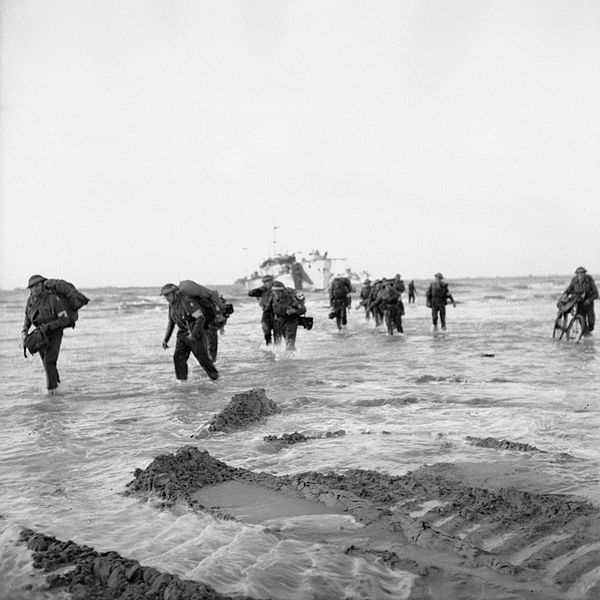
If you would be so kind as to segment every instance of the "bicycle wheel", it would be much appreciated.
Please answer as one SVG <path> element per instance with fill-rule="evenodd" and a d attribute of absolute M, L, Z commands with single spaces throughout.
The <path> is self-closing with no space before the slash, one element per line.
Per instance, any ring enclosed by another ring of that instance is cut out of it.
<path fill-rule="evenodd" d="M 566 330 L 565 326 L 566 320 L 561 314 L 556 320 L 554 326 L 553 333 L 552 335 L 553 339 L 562 339 L 564 335 Z"/>
<path fill-rule="evenodd" d="M 571 341 L 578 342 L 581 338 L 584 332 L 584 318 L 580 315 L 576 315 L 571 321 L 568 326 L 566 332 L 566 340 Z"/>

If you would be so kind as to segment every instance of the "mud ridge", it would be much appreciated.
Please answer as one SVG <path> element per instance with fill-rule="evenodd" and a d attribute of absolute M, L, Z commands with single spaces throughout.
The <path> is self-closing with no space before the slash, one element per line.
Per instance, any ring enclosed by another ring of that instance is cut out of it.
<path fill-rule="evenodd" d="M 329 431 L 316 435 L 307 435 L 303 433 L 296 432 L 290 433 L 284 433 L 279 437 L 275 435 L 270 435 L 263 437 L 263 440 L 276 449 L 280 449 L 299 443 L 307 442 L 313 440 L 334 438 L 346 436 L 346 432 L 342 429 L 337 431 Z"/>
<path fill-rule="evenodd" d="M 218 432 L 230 432 L 245 427 L 254 422 L 260 421 L 266 417 L 280 412 L 280 409 L 275 402 L 267 398 L 264 388 L 255 388 L 245 392 L 239 393 L 234 395 L 226 407 L 220 412 L 212 417 L 207 424 L 203 425 L 192 437 L 199 438 L 205 437 L 211 433 Z"/>
<path fill-rule="evenodd" d="M 488 489 L 469 484 L 456 465 L 440 464 L 425 466 L 399 477 L 362 469 L 326 473 L 312 472 L 279 476 L 232 467 L 194 446 L 186 446 L 173 455 L 160 455 L 144 470 L 136 470 L 134 480 L 128 484 L 127 493 L 156 495 L 169 504 L 183 499 L 196 508 L 201 508 L 192 498 L 193 491 L 225 481 L 235 480 L 281 493 L 287 496 L 320 503 L 351 515 L 364 526 L 365 540 L 348 542 L 355 552 L 392 552 L 402 558 L 399 564 L 417 564 L 412 571 L 429 573 L 429 567 L 435 565 L 435 580 L 439 582 L 460 579 L 474 584 L 482 578 L 499 586 L 498 598 L 520 597 L 520 590 L 528 589 L 526 598 L 561 598 L 571 589 L 583 590 L 577 600 L 590 600 L 600 584 L 600 562 L 598 558 L 600 528 L 599 509 L 583 499 L 559 494 L 539 494 L 511 487 Z"/>
<path fill-rule="evenodd" d="M 49 590 L 66 590 L 74 600 L 231 600 L 231 597 L 220 594 L 210 586 L 200 582 L 182 579 L 177 576 L 159 571 L 154 568 L 142 565 L 137 561 L 124 558 L 115 552 L 98 552 L 87 546 L 81 546 L 72 541 L 63 541 L 25 528 L 20 535 L 20 542 L 25 543 L 33 553 L 33 566 L 50 574 L 45 578 Z M 250 600 L 248 597 L 241 599 L 237 596 L 236 600 Z M 62 572 L 52 573 L 58 570 Z"/>
<path fill-rule="evenodd" d="M 537 452 L 545 454 L 548 453 L 534 446 L 524 443 L 510 441 L 505 439 L 499 440 L 493 437 L 481 438 L 470 436 L 466 436 L 464 439 L 474 446 L 503 450 L 507 449 L 510 450 L 514 450 L 522 452 Z"/>

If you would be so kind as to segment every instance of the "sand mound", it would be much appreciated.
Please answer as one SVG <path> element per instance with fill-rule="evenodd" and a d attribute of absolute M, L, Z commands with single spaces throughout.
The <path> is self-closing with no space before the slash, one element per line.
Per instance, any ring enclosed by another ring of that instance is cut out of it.
<path fill-rule="evenodd" d="M 228 432 L 245 427 L 254 422 L 259 421 L 268 416 L 280 412 L 280 410 L 276 403 L 266 397 L 265 389 L 261 388 L 254 388 L 254 389 L 234 395 L 228 405 L 219 413 L 213 416 L 208 423 L 201 428 L 194 436 L 199 438 L 206 437 L 209 433 L 221 431 Z"/>

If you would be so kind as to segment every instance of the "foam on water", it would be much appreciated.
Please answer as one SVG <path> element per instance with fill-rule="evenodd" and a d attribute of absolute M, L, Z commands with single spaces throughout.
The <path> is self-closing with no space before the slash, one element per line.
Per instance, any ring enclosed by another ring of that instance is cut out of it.
<path fill-rule="evenodd" d="M 63 382 L 60 397 L 42 396 L 43 373 L 37 357 L 25 360 L 18 346 L 25 292 L 0 293 L 0 348 L 2 445 L 0 467 L 0 581 L 15 597 L 46 598 L 38 575 L 33 574 L 25 549 L 14 545 L 20 527 L 29 527 L 102 550 L 113 550 L 146 564 L 209 583 L 222 592 L 276 598 L 407 597 L 412 576 L 391 570 L 376 562 L 341 555 L 329 545 L 288 540 L 263 527 L 219 520 L 183 509 L 161 510 L 154 504 L 121 495 L 135 468 L 147 466 L 154 457 L 193 442 L 228 464 L 277 474 L 357 468 L 378 470 L 397 475 L 435 462 L 483 462 L 500 457 L 508 463 L 516 480 L 537 491 L 575 493 L 600 503 L 598 479 L 600 403 L 597 339 L 575 345 L 551 340 L 556 300 L 569 278 L 451 281 L 451 290 L 460 304 L 448 310 L 448 331 L 432 335 L 429 312 L 422 304 L 406 306 L 405 335 L 387 337 L 358 311 L 351 311 L 347 332 L 338 333 L 329 318 L 325 295 L 307 295 L 308 313 L 316 318 L 313 331 L 299 330 L 295 355 L 263 350 L 259 307 L 237 290 L 234 313 L 219 343 L 219 381 L 211 382 L 192 360 L 190 381 L 177 386 L 172 370 L 172 351 L 160 348 L 166 322 L 166 306 L 148 289 L 84 291 L 93 301 L 82 310 L 75 331 L 66 330 L 59 365 Z M 190 437 L 237 393 L 261 386 L 283 411 L 244 431 L 196 440 Z M 466 437 L 507 439 L 537 447 L 539 452 L 492 449 L 469 444 Z M 262 438 L 297 431 L 319 438 L 274 450 Z M 280 531 L 304 527 L 301 520 L 276 523 Z M 343 437 L 317 437 L 341 429 Z"/>

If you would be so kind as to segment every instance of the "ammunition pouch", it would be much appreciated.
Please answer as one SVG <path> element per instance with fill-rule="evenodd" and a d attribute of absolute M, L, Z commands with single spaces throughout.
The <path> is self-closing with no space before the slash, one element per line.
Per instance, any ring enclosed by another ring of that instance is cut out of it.
<path fill-rule="evenodd" d="M 42 331 L 38 328 L 37 328 L 27 335 L 23 341 L 23 349 L 29 351 L 31 355 L 33 355 L 40 351 L 48 347 L 49 343 L 47 335 Z"/>

